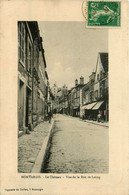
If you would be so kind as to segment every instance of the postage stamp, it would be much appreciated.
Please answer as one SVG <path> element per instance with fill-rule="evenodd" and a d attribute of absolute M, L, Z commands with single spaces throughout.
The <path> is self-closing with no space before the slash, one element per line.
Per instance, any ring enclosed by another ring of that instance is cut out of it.
<path fill-rule="evenodd" d="M 117 1 L 88 1 L 87 4 L 87 26 L 105 26 L 110 27 L 108 26 L 115 27 L 120 27 L 121 15 L 121 2 Z"/>

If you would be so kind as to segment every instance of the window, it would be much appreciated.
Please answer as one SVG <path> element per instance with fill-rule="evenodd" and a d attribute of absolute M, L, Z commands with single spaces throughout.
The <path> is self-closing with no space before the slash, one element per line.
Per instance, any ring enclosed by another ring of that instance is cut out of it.
<path fill-rule="evenodd" d="M 100 89 L 100 97 L 102 97 L 102 86 Z"/>
<path fill-rule="evenodd" d="M 31 74 L 31 67 L 32 65 L 31 66 L 32 60 L 32 49 L 31 44 L 28 36 L 27 43 L 27 69 Z"/>
<path fill-rule="evenodd" d="M 88 103 L 88 94 L 86 94 L 86 103 Z"/>
<path fill-rule="evenodd" d="M 102 79 L 102 71 L 100 71 L 100 79 Z"/>
<path fill-rule="evenodd" d="M 105 87 L 105 79 L 102 83 L 103 90 Z"/>
<path fill-rule="evenodd" d="M 99 74 L 97 74 L 97 80 L 99 80 Z"/>
<path fill-rule="evenodd" d="M 102 76 L 105 77 L 105 72 L 104 73 L 103 71 Z"/>
<path fill-rule="evenodd" d="M 35 58 L 34 62 L 34 66 L 36 70 L 37 71 L 39 60 L 39 53 L 37 40 L 35 38 L 34 45 L 34 60 Z M 45 74 L 46 74 L 46 73 L 45 72 Z"/>
<path fill-rule="evenodd" d="M 24 65 L 25 61 L 25 24 L 23 22 L 19 22 L 18 25 L 18 42 L 19 50 L 18 48 L 19 52 L 18 51 L 19 54 L 19 58 L 20 60 Z"/>
<path fill-rule="evenodd" d="M 96 90 L 95 93 L 95 97 L 97 100 L 98 96 L 98 90 Z"/>
<path fill-rule="evenodd" d="M 77 98 L 80 97 L 80 91 L 77 91 Z"/>
<path fill-rule="evenodd" d="M 90 101 L 93 101 L 93 92 L 90 92 Z"/>
<path fill-rule="evenodd" d="M 75 92 L 75 96 L 73 97 L 77 98 L 77 92 Z"/>

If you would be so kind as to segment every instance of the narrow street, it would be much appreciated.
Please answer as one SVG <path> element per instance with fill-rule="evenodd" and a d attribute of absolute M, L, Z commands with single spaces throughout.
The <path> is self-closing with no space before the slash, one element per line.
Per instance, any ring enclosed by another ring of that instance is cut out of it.
<path fill-rule="evenodd" d="M 107 127 L 102 126 L 94 124 L 92 124 L 79 120 L 79 118 L 73 118 L 69 116 L 61 115 L 57 115 L 56 118 L 55 123 L 55 127 L 52 138 L 51 143 L 50 151 L 49 152 L 49 156 L 46 162 L 45 169 L 41 172 L 50 173 L 108 173 L 108 162 L 109 158 L 108 153 L 109 145 L 109 131 Z"/>

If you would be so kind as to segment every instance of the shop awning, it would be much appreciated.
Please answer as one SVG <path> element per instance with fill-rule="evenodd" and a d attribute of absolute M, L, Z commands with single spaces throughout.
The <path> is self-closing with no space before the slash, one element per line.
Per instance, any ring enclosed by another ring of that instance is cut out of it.
<path fill-rule="evenodd" d="M 97 103 L 92 109 L 93 110 L 98 110 L 103 103 L 105 101 L 101 101 Z"/>
<path fill-rule="evenodd" d="M 83 106 L 82 109 L 86 109 L 89 110 L 93 108 L 97 103 L 98 102 L 93 102 L 93 103 Z"/>
<path fill-rule="evenodd" d="M 95 103 L 88 104 L 86 108 L 88 110 L 92 109 L 97 103 L 98 102 L 93 102 Z"/>
<path fill-rule="evenodd" d="M 82 105 L 82 110 L 86 109 L 86 107 L 87 105 L 83 106 Z"/>

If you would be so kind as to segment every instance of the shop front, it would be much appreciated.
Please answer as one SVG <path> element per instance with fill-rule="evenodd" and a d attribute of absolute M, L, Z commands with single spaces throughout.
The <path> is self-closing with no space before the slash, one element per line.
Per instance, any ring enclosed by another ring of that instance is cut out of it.
<path fill-rule="evenodd" d="M 94 114 L 92 109 L 97 103 L 98 102 L 95 102 L 88 104 L 82 107 L 83 113 L 83 117 L 81 118 L 86 119 L 92 120 L 94 118 Z"/>
<path fill-rule="evenodd" d="M 100 119 L 101 121 L 105 121 L 106 119 L 106 105 L 104 101 L 101 101 L 97 102 L 97 103 L 92 109 L 94 117 L 94 120 L 97 120 L 98 119 L 98 115 L 99 113 L 101 118 Z"/>
<path fill-rule="evenodd" d="M 75 106 L 73 109 L 73 116 L 75 117 L 79 117 L 80 115 L 80 107 L 78 106 L 79 107 Z"/>

